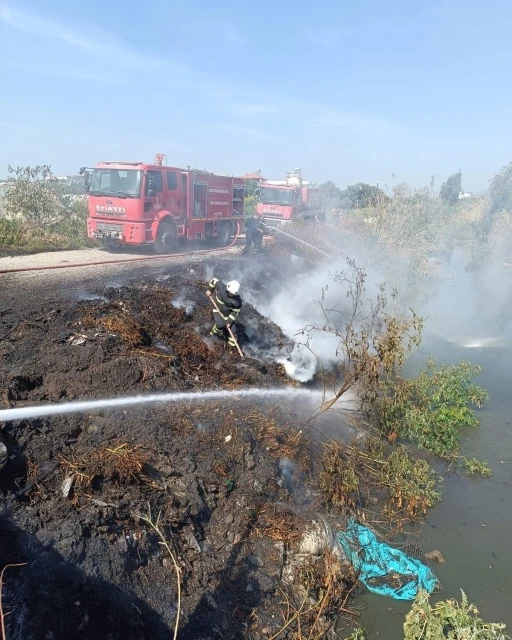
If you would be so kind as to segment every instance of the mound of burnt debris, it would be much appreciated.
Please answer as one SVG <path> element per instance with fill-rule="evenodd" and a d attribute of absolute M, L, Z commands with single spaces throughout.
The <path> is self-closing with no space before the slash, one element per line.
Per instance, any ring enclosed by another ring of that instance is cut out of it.
<path fill-rule="evenodd" d="M 313 509 L 318 502 L 308 479 L 311 452 L 305 425 L 315 407 L 295 401 L 287 408 L 237 398 L 223 402 L 202 401 L 68 414 L 0 425 L 0 436 L 6 447 L 5 466 L 0 471 L 0 568 L 15 564 L 4 571 L 1 601 L 10 640 L 106 638 L 129 640 L 169 638 L 286 638 L 299 627 L 318 638 L 332 625 L 332 603 L 344 604 L 354 579 L 333 543 L 330 527 Z M 108 288 L 77 302 L 64 302 L 18 319 L 0 338 L 0 387 L 2 408 L 145 393 L 258 387 L 263 389 L 291 384 L 275 358 L 292 347 L 279 328 L 245 304 L 239 336 L 245 359 L 208 336 L 212 307 L 204 294 L 205 282 L 171 275 L 158 283 L 139 278 L 128 286 Z"/>
<path fill-rule="evenodd" d="M 151 283 L 142 279 L 123 287 L 106 289 L 96 297 L 76 303 L 62 301 L 59 306 L 39 311 L 19 320 L 0 344 L 0 387 L 3 391 L 3 404 L 8 406 L 21 402 L 59 401 L 131 392 L 205 389 L 218 387 L 233 388 L 247 385 L 274 386 L 285 381 L 285 373 L 275 361 L 276 356 L 289 350 L 290 342 L 275 325 L 262 316 L 249 303 L 244 306 L 239 332 L 240 345 L 246 356 L 243 361 L 235 350 L 228 350 L 224 342 L 208 336 L 212 323 L 212 306 L 205 294 L 205 282 L 184 282 L 177 279 L 159 283 Z"/>

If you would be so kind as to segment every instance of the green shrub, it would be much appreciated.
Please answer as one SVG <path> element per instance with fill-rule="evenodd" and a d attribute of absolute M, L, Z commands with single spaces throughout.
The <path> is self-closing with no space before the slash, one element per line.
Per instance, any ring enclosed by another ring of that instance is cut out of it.
<path fill-rule="evenodd" d="M 402 446 L 391 453 L 380 470 L 382 481 L 389 489 L 392 509 L 402 509 L 409 518 L 426 515 L 427 509 L 436 505 L 440 500 L 440 494 L 438 490 L 439 478 L 435 472 L 426 461 L 412 457 Z"/>
<path fill-rule="evenodd" d="M 392 441 L 398 438 L 404 438 L 415 443 L 421 448 L 441 457 L 448 457 L 458 452 L 459 440 L 459 431 L 461 427 L 478 425 L 479 421 L 470 405 L 480 408 L 489 398 L 487 392 L 473 383 L 473 379 L 480 373 L 481 368 L 464 361 L 458 365 L 437 367 L 435 360 L 429 360 L 426 367 L 417 377 L 410 379 L 391 379 L 385 382 L 383 392 L 374 402 L 378 424 L 382 432 Z"/>
<path fill-rule="evenodd" d="M 428 595 L 424 592 L 419 593 L 410 611 L 406 616 L 403 627 L 404 631 L 404 640 L 510 640 L 510 636 L 503 633 L 506 625 L 499 623 L 486 623 L 478 617 L 479 613 L 475 605 L 469 603 L 465 593 L 461 591 L 462 599 L 460 604 L 454 599 L 438 602 L 433 608 L 430 604 Z"/>
<path fill-rule="evenodd" d="M 0 218 L 0 245 L 11 246 L 21 245 L 23 241 L 23 236 L 24 234 L 22 221 L 18 219 Z"/>

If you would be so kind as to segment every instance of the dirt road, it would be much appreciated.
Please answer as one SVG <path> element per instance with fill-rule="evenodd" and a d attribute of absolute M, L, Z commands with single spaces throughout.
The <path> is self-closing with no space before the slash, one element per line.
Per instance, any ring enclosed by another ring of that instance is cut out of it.
<path fill-rule="evenodd" d="M 15 269 L 32 269 L 37 268 L 42 270 L 0 274 L 0 315 L 9 309 L 16 313 L 28 308 L 37 308 L 53 299 L 70 299 L 86 295 L 88 290 L 111 285 L 120 285 L 137 276 L 151 276 L 160 277 L 178 265 L 189 265 L 193 269 L 194 264 L 223 260 L 237 260 L 240 253 L 238 246 L 227 249 L 183 255 L 169 255 L 156 260 L 150 249 L 127 250 L 123 252 L 114 253 L 99 249 L 51 252 L 32 255 L 0 258 L 0 271 Z M 86 263 L 106 262 L 113 261 L 109 264 L 91 264 L 87 266 L 74 266 Z M 51 270 L 43 269 L 52 266 Z"/>
<path fill-rule="evenodd" d="M 130 260 L 134 261 L 159 262 L 179 259 L 179 254 L 197 251 L 206 256 L 210 253 L 214 255 L 229 253 L 238 253 L 239 249 L 235 247 L 223 250 L 213 248 L 208 252 L 208 246 L 203 243 L 191 243 L 185 247 L 180 248 L 179 253 L 174 256 L 155 256 L 150 247 L 136 248 L 132 249 L 126 247 L 121 251 L 114 252 L 99 248 L 94 248 L 78 250 L 48 252 L 30 255 L 22 255 L 0 258 L 0 272 L 7 269 L 22 269 L 66 267 L 87 263 L 104 262 L 125 262 Z"/>

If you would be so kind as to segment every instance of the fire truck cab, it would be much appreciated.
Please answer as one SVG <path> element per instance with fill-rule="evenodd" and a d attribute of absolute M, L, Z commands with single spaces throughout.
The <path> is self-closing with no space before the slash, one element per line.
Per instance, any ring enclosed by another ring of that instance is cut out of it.
<path fill-rule="evenodd" d="M 109 245 L 133 245 L 152 244 L 156 253 L 165 254 L 176 250 L 180 238 L 191 240 L 214 238 L 218 246 L 228 246 L 233 236 L 241 231 L 243 219 L 244 187 L 242 179 L 189 169 L 185 170 L 158 163 L 162 156 L 158 155 L 153 165 L 140 162 L 100 162 L 91 170 L 83 169 L 88 197 L 88 237 L 102 240 Z"/>
<path fill-rule="evenodd" d="M 285 180 L 267 181 L 260 185 L 258 201 L 256 209 L 265 219 L 270 226 L 274 226 L 288 222 L 295 219 L 325 220 L 323 192 L 313 184 L 303 180 L 300 168 L 293 173 L 288 173 Z"/>

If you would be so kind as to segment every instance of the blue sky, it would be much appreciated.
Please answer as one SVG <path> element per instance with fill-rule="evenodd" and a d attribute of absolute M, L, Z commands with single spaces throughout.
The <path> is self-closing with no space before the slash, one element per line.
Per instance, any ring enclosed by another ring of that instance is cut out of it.
<path fill-rule="evenodd" d="M 7 164 L 49 163 L 59 175 L 105 159 L 151 160 L 156 152 L 167 153 L 169 164 L 240 174 L 258 169 L 268 178 L 278 178 L 299 165 L 308 179 L 333 180 L 340 186 L 359 181 L 391 185 L 404 181 L 423 186 L 435 174 L 437 185 L 461 167 L 466 190 L 481 190 L 498 169 L 512 160 L 512 37 L 512 2 L 508 0 L 325 0 L 318 2 L 233 2 L 180 2 L 161 0 L 144 3 L 131 0 L 90 0 L 84 2 L 0 0 L 0 77 L 3 85 L 0 106 L 0 176 L 6 173 Z"/>

